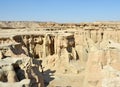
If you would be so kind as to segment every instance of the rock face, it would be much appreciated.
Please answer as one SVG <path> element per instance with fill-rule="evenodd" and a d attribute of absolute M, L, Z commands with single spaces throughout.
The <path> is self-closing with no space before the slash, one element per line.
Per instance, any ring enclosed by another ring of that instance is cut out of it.
<path fill-rule="evenodd" d="M 24 87 L 29 87 L 30 81 L 29 79 L 25 79 L 19 82 L 11 83 L 0 82 L 0 87 L 13 87 L 13 86 L 17 87 L 21 87 L 26 86 Z"/>
<path fill-rule="evenodd" d="M 96 22 L 92 23 L 70 24 L 64 24 L 49 22 L 18 22 L 4 21 L 0 23 L 0 87 L 4 86 L 5 87 L 9 87 L 14 85 L 17 87 L 24 87 L 22 86 L 29 87 L 119 87 L 120 85 L 119 81 L 120 63 L 120 34 L 119 36 L 120 30 L 120 22 Z"/>

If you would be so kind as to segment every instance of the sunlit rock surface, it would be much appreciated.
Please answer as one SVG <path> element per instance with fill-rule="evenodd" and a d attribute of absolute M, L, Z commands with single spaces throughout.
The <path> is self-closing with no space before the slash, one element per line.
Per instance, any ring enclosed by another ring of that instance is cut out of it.
<path fill-rule="evenodd" d="M 63 23 L 45 22 L 24 22 L 26 21 L 16 22 L 7 21 L 3 22 L 0 22 L 0 87 L 10 87 L 14 86 L 19 87 L 119 87 L 120 85 L 120 43 L 120 22 L 102 22 L 84 23 L 76 24 L 72 23 L 66 24 L 68 23 L 61 24 Z"/>

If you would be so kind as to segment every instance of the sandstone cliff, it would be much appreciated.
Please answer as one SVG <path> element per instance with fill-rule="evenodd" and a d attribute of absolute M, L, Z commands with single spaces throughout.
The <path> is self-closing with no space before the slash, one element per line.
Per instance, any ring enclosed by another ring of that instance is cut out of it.
<path fill-rule="evenodd" d="M 29 87 L 57 87 L 55 86 L 66 87 L 68 86 L 73 87 L 119 87 L 119 81 L 120 61 L 119 57 L 120 53 L 120 22 L 104 22 L 82 23 L 77 24 L 71 23 L 66 23 L 42 22 L 30 22 L 20 21 L 22 22 L 2 21 L 4 22 L 0 22 L 0 63 L 1 61 L 0 70 L 0 81 L 1 81 L 0 85 L 6 84 L 2 82 L 4 82 L 9 86 L 11 82 L 16 84 L 21 83 L 23 79 L 23 85 L 25 85 Z M 2 71 L 8 72 L 10 71 L 6 69 L 9 65 L 11 73 L 7 74 Z M 24 84 L 24 80 L 31 80 L 27 82 L 29 83 Z M 8 62 L 4 63 L 2 62 L 3 60 Z M 3 74 L 6 78 L 2 77 Z M 11 60 L 15 61 L 13 62 L 9 61 Z M 13 72 L 15 74 L 10 74 Z M 105 85 L 108 84 L 109 86 Z M 24 66 L 21 65 L 26 65 Z"/>

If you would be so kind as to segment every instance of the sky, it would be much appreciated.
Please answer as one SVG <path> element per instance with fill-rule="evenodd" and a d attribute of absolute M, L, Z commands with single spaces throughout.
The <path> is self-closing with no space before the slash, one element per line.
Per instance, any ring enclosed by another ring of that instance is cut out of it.
<path fill-rule="evenodd" d="M 73 22 L 77 23 L 82 22 L 86 22 L 103 21 L 120 21 L 120 0 L 0 0 L 0 21 L 40 21 L 47 22 L 45 21 L 52 22 L 64 22 L 64 23 L 68 22 L 73 23 Z"/>

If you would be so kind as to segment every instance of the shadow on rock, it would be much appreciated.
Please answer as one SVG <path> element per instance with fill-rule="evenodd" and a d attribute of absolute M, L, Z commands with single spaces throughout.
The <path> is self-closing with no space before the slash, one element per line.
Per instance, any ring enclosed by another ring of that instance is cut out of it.
<path fill-rule="evenodd" d="M 53 74 L 57 71 L 54 70 L 52 71 L 49 69 L 45 71 L 44 70 L 43 74 L 45 87 L 47 87 L 49 85 L 50 81 L 51 81 L 55 78 L 53 77 L 54 75 Z"/>

